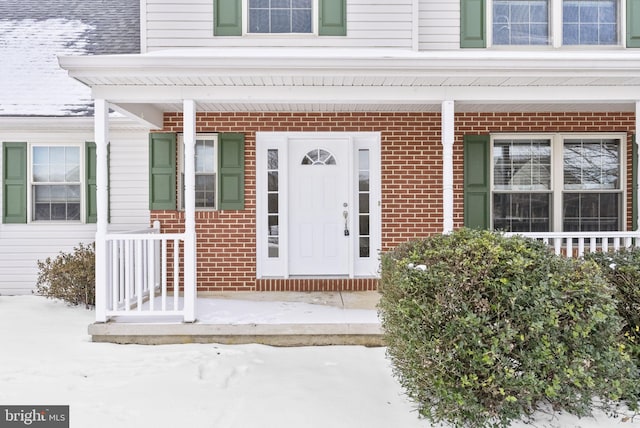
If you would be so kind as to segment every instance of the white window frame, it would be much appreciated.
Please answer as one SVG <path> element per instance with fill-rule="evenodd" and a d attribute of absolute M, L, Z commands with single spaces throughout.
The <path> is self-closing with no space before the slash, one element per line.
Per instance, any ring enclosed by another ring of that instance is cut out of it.
<path fill-rule="evenodd" d="M 490 226 L 493 230 L 494 218 L 494 172 L 493 153 L 495 140 L 510 139 L 547 139 L 551 141 L 551 183 L 550 232 L 562 232 L 563 224 L 563 196 L 565 192 L 563 170 L 564 166 L 563 151 L 565 140 L 576 139 L 616 139 L 620 141 L 620 188 L 616 191 L 608 191 L 612 193 L 619 193 L 621 197 L 620 216 L 621 229 L 626 230 L 627 224 L 627 133 L 495 133 L 490 135 Z M 576 191 L 565 191 L 569 193 L 580 193 Z"/>
<path fill-rule="evenodd" d="M 85 143 L 63 142 L 31 142 L 27 144 L 27 223 L 42 224 L 81 224 L 86 223 L 86 180 L 85 167 L 86 169 Z M 79 159 L 80 169 L 79 173 L 80 197 L 80 216 L 79 220 L 35 220 L 33 211 L 34 195 L 33 188 L 36 184 L 33 179 L 33 147 L 77 147 L 79 151 Z"/>
<path fill-rule="evenodd" d="M 219 141 L 217 133 L 203 133 L 195 135 L 195 143 L 198 140 L 212 140 L 214 145 L 214 172 L 216 183 L 214 207 L 196 207 L 196 211 L 217 211 L 219 206 L 219 198 L 217 181 L 219 177 L 218 168 L 218 147 Z M 185 160 L 184 155 L 184 138 L 182 134 L 179 134 L 177 143 L 178 147 L 178 158 L 177 177 L 178 185 L 177 196 L 178 198 L 177 203 L 179 211 L 184 211 L 184 181 L 182 177 L 184 173 L 184 165 Z M 194 156 L 195 154 L 195 146 L 194 148 Z"/>
<path fill-rule="evenodd" d="M 249 0 L 242 0 L 242 32 L 243 36 L 254 37 L 289 37 L 287 38 L 313 37 L 318 36 L 319 1 L 320 0 L 312 0 L 312 8 L 311 27 L 312 31 L 308 33 L 254 33 L 249 31 Z"/>
<path fill-rule="evenodd" d="M 493 4 L 494 0 L 487 0 L 486 9 L 486 33 L 487 47 L 499 49 L 527 49 L 536 50 L 554 48 L 579 49 L 594 49 L 617 48 L 624 48 L 626 29 L 626 1 L 622 0 L 618 0 L 618 38 L 617 43 L 609 45 L 563 45 L 563 0 L 549 0 L 549 44 L 543 45 L 493 45 Z"/>

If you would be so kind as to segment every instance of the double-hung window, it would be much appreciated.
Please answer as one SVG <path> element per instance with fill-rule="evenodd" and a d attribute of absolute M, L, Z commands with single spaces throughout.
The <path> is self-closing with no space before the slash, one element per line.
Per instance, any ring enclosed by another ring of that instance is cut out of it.
<path fill-rule="evenodd" d="M 555 47 L 568 46 L 604 46 L 621 45 L 624 38 L 622 34 L 622 22 L 626 3 L 622 0 L 487 0 L 487 22 L 491 38 L 490 45 L 495 46 L 551 46 Z M 464 20 L 470 31 L 476 32 L 475 38 L 483 38 L 484 18 L 467 16 Z M 463 15 L 473 13 L 465 10 L 465 4 L 483 0 L 463 0 Z M 462 47 L 485 47 L 485 42 L 477 40 L 475 44 Z M 627 28 L 627 32 L 634 33 L 639 29 Z M 481 20 L 479 24 L 474 24 L 475 19 Z M 632 14 L 632 10 L 625 13 Z"/>
<path fill-rule="evenodd" d="M 31 150 L 31 181 L 30 185 L 31 195 L 31 220 L 36 221 L 64 221 L 81 220 L 81 146 L 52 146 L 32 145 Z"/>
<path fill-rule="evenodd" d="M 286 35 L 333 36 L 346 36 L 346 0 L 214 0 L 214 36 Z"/>
<path fill-rule="evenodd" d="M 215 209 L 217 206 L 216 199 L 217 147 L 217 135 L 197 135 L 195 145 L 195 205 L 197 209 Z M 184 198 L 184 163 L 185 161 L 183 144 L 180 144 L 180 172 L 181 184 L 179 187 L 181 196 L 181 209 L 185 207 Z"/>
<path fill-rule="evenodd" d="M 313 33 L 313 13 L 312 0 L 248 0 L 248 33 Z"/>
<path fill-rule="evenodd" d="M 619 0 L 563 0 L 562 6 L 562 45 L 615 45 L 619 43 Z"/>
<path fill-rule="evenodd" d="M 496 135 L 492 137 L 492 225 L 494 229 L 515 232 L 577 231 L 607 231 L 622 230 L 624 223 L 623 215 L 624 187 L 622 168 L 624 164 L 624 135 L 587 135 L 555 134 L 546 136 Z"/>

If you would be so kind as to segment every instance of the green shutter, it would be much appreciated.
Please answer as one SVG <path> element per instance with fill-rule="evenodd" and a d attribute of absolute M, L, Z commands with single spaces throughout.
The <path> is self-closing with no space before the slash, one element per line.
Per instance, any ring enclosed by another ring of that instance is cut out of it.
<path fill-rule="evenodd" d="M 319 0 L 319 25 L 318 34 L 321 36 L 346 36 L 346 0 Z"/>
<path fill-rule="evenodd" d="M 244 209 L 244 135 L 233 133 L 220 133 L 218 139 L 218 198 L 220 210 L 240 210 Z"/>
<path fill-rule="evenodd" d="M 85 148 L 86 162 L 85 174 L 86 198 L 86 223 L 97 223 L 97 193 L 96 189 L 97 179 L 97 167 L 96 144 L 93 142 L 86 142 Z M 107 144 L 107 161 L 108 181 L 107 185 L 108 191 L 108 217 L 107 221 L 110 222 L 111 218 L 110 199 L 110 150 L 111 144 Z"/>
<path fill-rule="evenodd" d="M 242 15 L 241 6 L 242 0 L 214 0 L 214 36 L 242 36 Z"/>
<path fill-rule="evenodd" d="M 629 48 L 640 48 L 640 0 L 627 0 L 626 7 L 627 28 L 626 29 L 627 33 L 626 38 L 626 46 Z"/>
<path fill-rule="evenodd" d="M 96 145 L 94 142 L 86 142 L 85 149 L 86 163 L 85 174 L 86 186 L 85 190 L 86 194 L 86 223 L 96 223 L 97 219 L 97 194 L 96 196 L 97 168 Z"/>
<path fill-rule="evenodd" d="M 150 210 L 176 210 L 176 134 L 172 133 L 151 133 L 149 138 L 150 142 L 149 147 L 149 168 L 150 172 L 149 181 Z"/>
<path fill-rule="evenodd" d="M 486 48 L 486 31 L 485 27 L 486 19 L 485 0 L 461 0 L 460 7 L 460 48 Z"/>
<path fill-rule="evenodd" d="M 490 137 L 487 135 L 466 135 L 464 138 L 464 223 L 465 227 L 473 228 L 490 229 L 490 149 Z"/>
<path fill-rule="evenodd" d="M 27 223 L 27 143 L 21 142 L 3 142 L 2 163 L 3 195 L 2 199 L 3 205 L 3 223 Z"/>
<path fill-rule="evenodd" d="M 638 150 L 636 142 L 636 135 L 632 135 L 632 196 L 631 194 L 632 201 L 632 213 L 631 230 L 638 230 L 638 163 Z"/>

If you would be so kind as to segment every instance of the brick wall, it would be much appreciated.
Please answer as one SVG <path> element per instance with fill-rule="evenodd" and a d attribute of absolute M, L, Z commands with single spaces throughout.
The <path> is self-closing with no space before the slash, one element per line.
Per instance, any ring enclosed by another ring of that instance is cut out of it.
<path fill-rule="evenodd" d="M 442 229 L 442 203 L 440 113 L 383 113 L 373 112 L 351 113 L 238 113 L 198 112 L 197 117 L 197 132 L 240 132 L 245 134 L 245 211 L 196 212 L 198 246 L 198 282 L 200 291 L 228 290 L 233 291 L 263 290 L 268 291 L 301 290 L 309 291 L 328 290 L 375 290 L 376 282 L 369 279 L 343 280 L 256 280 L 255 230 L 255 132 L 380 132 L 382 141 L 382 250 L 387 250 L 409 239 L 439 233 Z M 463 190 L 462 139 L 464 134 L 483 134 L 495 132 L 628 132 L 630 161 L 630 133 L 634 126 L 634 113 L 457 113 L 456 118 L 456 136 L 454 150 L 454 200 L 455 206 L 454 223 L 457 228 L 462 226 Z M 184 217 L 182 212 L 168 211 L 153 211 L 152 220 L 160 220 L 165 232 L 182 232 Z M 182 132 L 182 113 L 165 113 L 165 131 Z"/>

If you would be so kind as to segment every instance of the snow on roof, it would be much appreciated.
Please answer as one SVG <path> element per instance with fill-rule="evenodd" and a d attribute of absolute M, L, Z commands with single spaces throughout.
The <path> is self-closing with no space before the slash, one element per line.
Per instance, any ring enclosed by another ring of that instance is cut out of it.
<path fill-rule="evenodd" d="M 0 4 L 0 100 L 0 116 L 92 116 L 93 104 L 89 88 L 69 77 L 65 70 L 59 68 L 57 55 L 85 55 L 140 53 L 139 3 L 128 0 L 54 0 L 44 2 L 40 0 L 3 0 Z"/>

